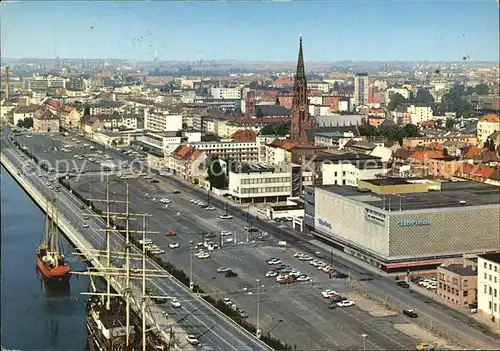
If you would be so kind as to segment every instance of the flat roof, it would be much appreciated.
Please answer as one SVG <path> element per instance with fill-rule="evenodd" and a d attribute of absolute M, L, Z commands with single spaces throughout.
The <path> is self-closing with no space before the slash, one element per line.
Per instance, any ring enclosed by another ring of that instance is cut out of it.
<path fill-rule="evenodd" d="M 487 260 L 497 263 L 500 263 L 500 250 L 499 252 L 482 254 L 481 254 L 477 256 Z"/>
<path fill-rule="evenodd" d="M 381 195 L 351 186 L 340 186 L 336 185 L 318 186 L 322 190 L 368 205 L 382 209 L 389 210 L 389 200 L 391 211 L 397 211 L 401 208 L 404 211 L 434 209 L 456 207 L 463 207 L 493 205 L 499 206 L 499 190 L 496 186 L 468 181 L 456 182 L 441 183 L 441 191 L 432 191 L 420 193 L 409 193 L 389 195 Z"/>
<path fill-rule="evenodd" d="M 475 269 L 471 266 L 464 266 L 464 264 L 457 263 L 453 263 L 455 264 L 442 265 L 437 268 L 442 269 L 452 272 L 461 276 L 473 276 L 477 275 L 477 269 Z"/>

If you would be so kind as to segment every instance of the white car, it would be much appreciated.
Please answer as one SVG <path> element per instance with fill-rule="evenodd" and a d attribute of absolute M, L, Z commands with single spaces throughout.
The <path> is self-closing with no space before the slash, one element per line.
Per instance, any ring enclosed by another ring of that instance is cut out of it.
<path fill-rule="evenodd" d="M 226 241 L 226 243 L 233 243 L 233 238 L 228 238 L 224 241 Z"/>
<path fill-rule="evenodd" d="M 278 273 L 275 271 L 268 271 L 265 276 L 268 277 L 274 277 L 278 276 Z"/>
<path fill-rule="evenodd" d="M 174 248 L 178 248 L 180 246 L 179 243 L 171 243 L 173 244 L 169 244 L 169 248 L 174 249 Z"/>
<path fill-rule="evenodd" d="M 309 276 L 305 275 L 301 275 L 297 277 L 296 280 L 300 282 L 310 281 L 312 279 Z"/>
<path fill-rule="evenodd" d="M 282 263 L 282 261 L 278 259 L 271 259 L 273 260 L 269 260 L 267 263 L 270 265 L 277 265 Z"/>
<path fill-rule="evenodd" d="M 337 292 L 333 291 L 333 290 L 328 289 L 323 291 L 322 292 L 322 296 L 325 298 L 329 298 L 333 295 L 338 295 Z"/>
<path fill-rule="evenodd" d="M 305 256 L 304 255 L 304 254 L 300 252 L 296 252 L 293 257 L 298 258 Z"/>
<path fill-rule="evenodd" d="M 309 261 L 313 260 L 312 257 L 305 255 L 298 258 L 302 261 Z"/>
<path fill-rule="evenodd" d="M 164 250 L 160 249 L 152 249 L 154 250 L 149 250 L 150 253 L 156 255 L 164 254 L 165 252 Z"/>
<path fill-rule="evenodd" d="M 198 345 L 199 343 L 198 339 L 193 335 L 192 334 L 188 334 L 187 336 L 186 334 L 186 340 L 189 344 L 194 345 Z"/>
<path fill-rule="evenodd" d="M 89 228 L 89 227 L 88 223 L 83 223 L 82 226 L 84 228 Z"/>
<path fill-rule="evenodd" d="M 285 279 L 287 279 L 290 277 L 287 275 L 280 275 L 282 274 L 278 275 L 276 278 L 277 283 L 278 282 Z"/>
<path fill-rule="evenodd" d="M 337 304 L 338 307 L 350 307 L 355 305 L 356 304 L 352 301 L 346 300 L 339 302 Z"/>
<path fill-rule="evenodd" d="M 230 269 L 226 267 L 221 267 L 217 269 L 217 273 L 224 273 L 229 271 Z"/>
<path fill-rule="evenodd" d="M 231 219 L 234 218 L 230 215 L 222 215 L 221 214 L 220 219 Z"/>
<path fill-rule="evenodd" d="M 220 232 L 221 236 L 228 236 L 232 235 L 232 232 L 230 231 L 222 231 Z"/>
<path fill-rule="evenodd" d="M 322 269 L 323 272 L 328 273 L 329 273 L 332 268 L 331 266 L 324 266 Z"/>
<path fill-rule="evenodd" d="M 198 255 L 198 259 L 205 259 L 210 258 L 210 254 L 204 252 Z"/>
<path fill-rule="evenodd" d="M 180 308 L 181 306 L 180 302 L 176 299 L 175 298 L 171 300 L 171 305 L 175 308 Z"/>
<path fill-rule="evenodd" d="M 232 301 L 228 298 L 224 298 L 223 300 L 224 304 L 228 306 L 232 305 Z"/>
<path fill-rule="evenodd" d="M 210 206 L 205 209 L 208 211 L 212 211 L 216 210 L 216 208 L 211 206 Z"/>
<path fill-rule="evenodd" d="M 294 270 L 288 274 L 291 276 L 296 277 L 298 277 L 303 275 L 305 274 L 303 274 L 299 271 Z"/>
<path fill-rule="evenodd" d="M 153 242 L 151 239 L 147 238 L 143 239 L 145 240 L 140 239 L 142 240 L 139 240 L 139 244 L 143 245 L 142 244 L 148 245 L 153 243 Z"/>
<path fill-rule="evenodd" d="M 192 199 L 191 198 L 190 203 L 195 203 L 199 200 L 193 199 Z"/>

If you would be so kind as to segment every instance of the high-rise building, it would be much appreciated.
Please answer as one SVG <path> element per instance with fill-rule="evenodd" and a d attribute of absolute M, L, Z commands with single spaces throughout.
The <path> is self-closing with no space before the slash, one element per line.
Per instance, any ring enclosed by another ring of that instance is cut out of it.
<path fill-rule="evenodd" d="M 291 138 L 293 142 L 302 143 L 307 143 L 307 137 L 305 131 L 306 128 L 314 128 L 316 124 L 313 117 L 309 113 L 307 93 L 307 84 L 304 65 L 302 42 L 302 37 L 300 37 L 299 50 L 297 66 L 293 89 L 292 111 L 291 134 Z"/>
<path fill-rule="evenodd" d="M 354 80 L 354 102 L 356 106 L 366 106 L 368 103 L 368 96 L 369 98 L 368 89 L 368 74 L 366 73 L 359 73 L 355 75 Z"/>

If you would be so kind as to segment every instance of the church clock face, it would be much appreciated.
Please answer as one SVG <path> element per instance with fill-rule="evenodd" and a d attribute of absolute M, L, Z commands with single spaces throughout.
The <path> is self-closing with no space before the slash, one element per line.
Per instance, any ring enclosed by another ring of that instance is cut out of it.
<path fill-rule="evenodd" d="M 300 111 L 303 111 L 301 112 L 305 111 L 306 108 L 304 104 L 301 104 L 299 107 Z"/>

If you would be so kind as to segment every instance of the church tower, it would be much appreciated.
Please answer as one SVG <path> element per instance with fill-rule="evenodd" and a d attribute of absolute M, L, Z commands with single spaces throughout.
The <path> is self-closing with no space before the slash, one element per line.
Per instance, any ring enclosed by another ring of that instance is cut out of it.
<path fill-rule="evenodd" d="M 291 141 L 298 143 L 307 143 L 307 137 L 305 131 L 306 128 L 313 128 L 316 126 L 314 121 L 309 114 L 309 110 L 307 94 L 307 85 L 304 64 L 302 42 L 302 37 L 300 37 L 299 50 L 297 66 L 293 89 L 292 111 L 291 134 Z"/>

